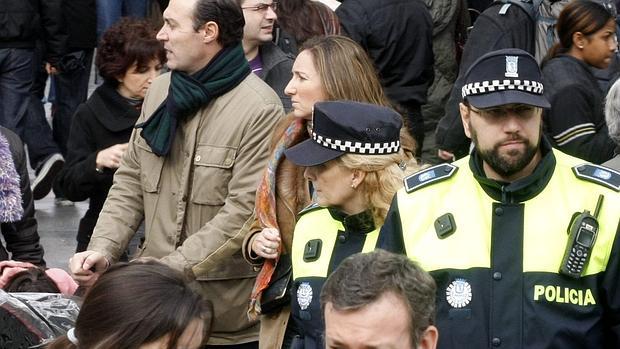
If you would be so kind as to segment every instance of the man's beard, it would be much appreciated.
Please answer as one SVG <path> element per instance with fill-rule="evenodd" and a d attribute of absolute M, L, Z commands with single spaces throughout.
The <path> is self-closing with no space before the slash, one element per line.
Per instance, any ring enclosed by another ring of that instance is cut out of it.
<path fill-rule="evenodd" d="M 495 144 L 492 149 L 480 149 L 477 138 L 477 134 L 473 128 L 471 128 L 472 138 L 477 152 L 480 156 L 482 160 L 498 174 L 503 177 L 510 177 L 524 169 L 532 160 L 536 154 L 538 149 L 538 144 L 534 145 L 527 139 L 517 135 L 514 137 Z M 525 146 L 525 151 L 513 149 L 502 155 L 499 149 L 502 143 L 507 141 L 521 141 Z"/>

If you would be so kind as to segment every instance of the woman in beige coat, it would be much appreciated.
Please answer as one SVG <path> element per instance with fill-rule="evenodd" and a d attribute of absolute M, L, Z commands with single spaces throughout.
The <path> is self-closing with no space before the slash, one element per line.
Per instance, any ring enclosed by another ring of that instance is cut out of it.
<path fill-rule="evenodd" d="M 269 165 L 257 192 L 255 229 L 247 236 L 243 244 L 245 258 L 258 268 L 267 260 L 255 285 L 250 315 L 260 314 L 260 291 L 268 283 L 270 274 L 265 271 L 274 269 L 271 261 L 290 253 L 294 228 L 298 212 L 311 203 L 308 181 L 303 177 L 303 167 L 297 166 L 285 159 L 282 155 L 283 150 L 307 139 L 311 121 L 312 108 L 315 102 L 334 100 L 349 100 L 393 107 L 387 99 L 382 88 L 371 61 L 359 45 L 346 37 L 338 36 L 328 36 L 309 40 L 304 45 L 293 66 L 293 77 L 284 91 L 291 97 L 293 109 L 279 124 L 274 131 L 272 138 L 272 154 Z M 278 311 L 261 315 L 260 349 L 288 348 L 290 338 L 284 339 L 291 308 L 287 305 Z M 406 131 L 401 131 L 401 142 L 407 153 L 412 154 L 415 146 L 413 141 Z"/>

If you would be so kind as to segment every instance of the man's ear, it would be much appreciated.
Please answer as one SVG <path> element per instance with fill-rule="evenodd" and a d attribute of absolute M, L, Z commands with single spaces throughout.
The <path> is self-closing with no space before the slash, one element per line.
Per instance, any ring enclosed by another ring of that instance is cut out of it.
<path fill-rule="evenodd" d="M 219 27 L 217 23 L 212 21 L 209 21 L 205 23 L 200 31 L 204 43 L 207 44 L 211 43 L 218 40 L 219 34 Z"/>
<path fill-rule="evenodd" d="M 418 349 L 436 349 L 439 334 L 438 333 L 438 329 L 434 326 L 431 325 L 424 331 L 421 337 L 419 342 Z"/>
<path fill-rule="evenodd" d="M 471 134 L 469 126 L 470 118 L 470 111 L 468 107 L 463 103 L 459 103 L 459 109 L 463 126 L 464 130 L 466 136 L 471 139 Z"/>

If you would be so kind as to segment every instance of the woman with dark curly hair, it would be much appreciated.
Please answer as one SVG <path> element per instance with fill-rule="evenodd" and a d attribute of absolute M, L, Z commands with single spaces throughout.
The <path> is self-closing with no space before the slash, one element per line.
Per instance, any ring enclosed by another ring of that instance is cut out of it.
<path fill-rule="evenodd" d="M 74 201 L 82 201 L 90 198 L 89 208 L 79 223 L 76 252 L 84 251 L 88 245 L 93 230 L 112 182 L 113 175 L 127 146 L 134 125 L 139 115 L 144 97 L 152 81 L 159 73 L 166 60 L 163 45 L 155 39 L 156 29 L 145 20 L 123 19 L 104 33 L 100 42 L 95 63 L 104 81 L 86 102 L 79 106 L 73 119 L 68 144 L 68 151 L 65 167 L 58 178 L 59 186 L 67 199 Z"/>

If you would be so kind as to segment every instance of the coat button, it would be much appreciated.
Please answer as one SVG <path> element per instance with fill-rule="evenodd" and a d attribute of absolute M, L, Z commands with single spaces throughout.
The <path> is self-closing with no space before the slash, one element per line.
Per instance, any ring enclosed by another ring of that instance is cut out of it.
<path fill-rule="evenodd" d="M 499 216 L 503 215 L 504 211 L 503 208 L 499 207 L 496 207 L 494 211 L 495 215 Z"/>
<path fill-rule="evenodd" d="M 196 155 L 195 157 L 195 161 L 198 162 L 201 160 L 201 156 L 200 155 Z"/>
<path fill-rule="evenodd" d="M 339 242 L 341 243 L 345 243 L 346 241 L 346 236 L 343 234 L 339 234 L 338 239 Z"/>
<path fill-rule="evenodd" d="M 493 275 L 493 279 L 497 281 L 500 281 L 502 278 L 502 273 L 500 272 L 494 272 Z"/>
<path fill-rule="evenodd" d="M 499 347 L 501 344 L 501 339 L 497 337 L 496 337 L 492 339 L 492 345 L 496 347 Z"/>

